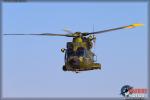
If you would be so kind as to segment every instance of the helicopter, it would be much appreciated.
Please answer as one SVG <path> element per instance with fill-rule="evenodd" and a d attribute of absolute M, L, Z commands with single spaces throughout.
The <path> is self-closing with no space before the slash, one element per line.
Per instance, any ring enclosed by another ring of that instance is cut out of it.
<path fill-rule="evenodd" d="M 51 33 L 33 34 L 3 34 L 6 35 L 31 35 L 48 36 L 62 36 L 69 37 L 73 38 L 71 42 L 67 42 L 66 47 L 61 49 L 61 52 L 65 53 L 64 61 L 65 63 L 62 68 L 64 72 L 65 71 L 72 71 L 78 73 L 81 71 L 85 71 L 101 69 L 101 65 L 100 63 L 96 63 L 96 60 L 94 59 L 96 56 L 94 52 L 92 52 L 93 44 L 95 43 L 96 39 L 95 35 L 107 32 L 109 32 L 122 29 L 129 29 L 134 28 L 139 26 L 143 26 L 143 24 L 138 23 L 134 23 L 134 24 L 123 26 L 115 28 L 108 29 L 99 31 L 91 32 L 72 32 L 68 30 L 63 30 L 69 33 L 67 34 L 55 34 Z"/>

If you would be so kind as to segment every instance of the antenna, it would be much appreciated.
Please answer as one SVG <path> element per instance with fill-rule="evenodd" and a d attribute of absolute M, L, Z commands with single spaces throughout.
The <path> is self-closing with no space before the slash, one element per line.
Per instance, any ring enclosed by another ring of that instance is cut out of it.
<path fill-rule="evenodd" d="M 94 23 L 93 25 L 93 33 L 94 31 Z"/>

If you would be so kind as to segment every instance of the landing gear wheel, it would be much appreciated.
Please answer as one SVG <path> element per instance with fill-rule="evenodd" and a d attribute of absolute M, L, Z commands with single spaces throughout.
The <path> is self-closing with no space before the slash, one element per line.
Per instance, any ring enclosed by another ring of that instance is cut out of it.
<path fill-rule="evenodd" d="M 67 71 L 65 64 L 62 69 L 64 70 L 62 71 Z"/>
<path fill-rule="evenodd" d="M 75 73 L 80 73 L 77 71 L 75 71 Z"/>

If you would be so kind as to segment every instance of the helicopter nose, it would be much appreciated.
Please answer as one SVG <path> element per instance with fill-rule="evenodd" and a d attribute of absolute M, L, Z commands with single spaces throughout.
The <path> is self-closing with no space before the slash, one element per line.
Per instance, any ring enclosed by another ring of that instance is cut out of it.
<path fill-rule="evenodd" d="M 76 66 L 80 65 L 80 63 L 79 59 L 72 59 L 71 61 L 70 59 L 70 64 L 74 66 Z"/>

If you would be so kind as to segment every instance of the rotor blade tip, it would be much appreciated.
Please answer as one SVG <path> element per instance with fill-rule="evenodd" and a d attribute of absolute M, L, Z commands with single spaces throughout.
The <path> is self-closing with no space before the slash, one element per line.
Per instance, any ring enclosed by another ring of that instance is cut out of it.
<path fill-rule="evenodd" d="M 140 27 L 138 26 L 143 26 L 145 24 L 137 23 L 133 23 L 135 24 L 131 24 L 131 25 L 124 27 L 130 29 L 131 28 Z"/>
<path fill-rule="evenodd" d="M 141 26 L 145 25 L 140 23 L 131 24 L 135 27 Z"/>

